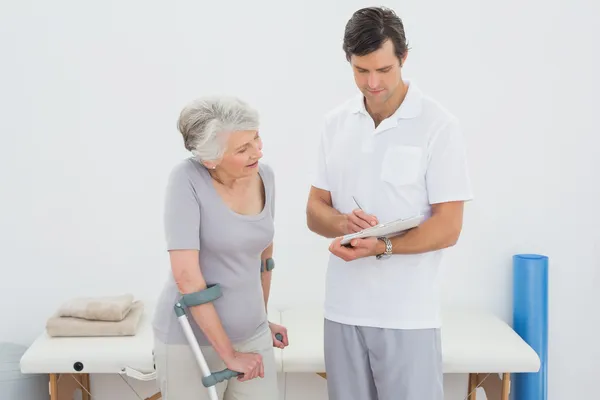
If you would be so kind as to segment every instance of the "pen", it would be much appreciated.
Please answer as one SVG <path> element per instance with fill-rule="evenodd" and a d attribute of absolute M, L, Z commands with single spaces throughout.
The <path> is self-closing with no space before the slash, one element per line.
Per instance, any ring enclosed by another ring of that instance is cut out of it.
<path fill-rule="evenodd" d="M 355 203 L 358 207 L 360 210 L 364 211 L 363 209 L 357 201 L 353 195 L 352 197 Z"/>
<path fill-rule="evenodd" d="M 359 209 L 363 211 L 364 213 L 364 210 L 357 201 L 355 197 L 353 196 L 352 195 L 353 200 Z M 386 224 L 382 223 L 380 223 L 371 227 L 375 228 L 382 227 Z"/>

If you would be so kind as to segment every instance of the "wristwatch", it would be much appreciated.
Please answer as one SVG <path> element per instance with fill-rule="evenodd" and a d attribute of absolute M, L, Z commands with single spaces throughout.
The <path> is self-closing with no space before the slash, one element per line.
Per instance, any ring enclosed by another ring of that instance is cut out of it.
<path fill-rule="evenodd" d="M 392 254 L 392 244 L 390 240 L 386 237 L 378 237 L 378 240 L 380 240 L 384 242 L 386 246 L 384 253 L 376 255 L 377 260 L 378 259 L 384 259 L 389 258 Z"/>

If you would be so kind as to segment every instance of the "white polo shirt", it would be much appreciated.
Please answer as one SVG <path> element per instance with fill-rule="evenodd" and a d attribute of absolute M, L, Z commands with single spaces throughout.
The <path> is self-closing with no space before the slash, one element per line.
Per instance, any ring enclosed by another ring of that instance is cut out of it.
<path fill-rule="evenodd" d="M 317 175 L 314 186 L 331 192 L 334 208 L 343 213 L 349 213 L 357 207 L 353 200 L 353 195 L 365 211 L 376 216 L 381 222 L 410 217 L 420 212 L 428 218 L 431 214 L 431 204 L 450 201 L 471 200 L 472 192 L 467 167 L 465 147 L 457 119 L 435 101 L 423 95 L 412 81 L 405 80 L 409 87 L 405 100 L 394 114 L 380 123 L 377 128 L 364 106 L 362 93 L 327 114 L 321 138 Z M 341 323 L 387 328 L 410 329 L 440 327 L 439 292 L 438 272 L 443 251 L 433 251 L 428 253 L 409 255 L 395 255 L 383 260 L 370 257 L 348 262 L 330 254 L 326 280 L 325 318 Z"/>

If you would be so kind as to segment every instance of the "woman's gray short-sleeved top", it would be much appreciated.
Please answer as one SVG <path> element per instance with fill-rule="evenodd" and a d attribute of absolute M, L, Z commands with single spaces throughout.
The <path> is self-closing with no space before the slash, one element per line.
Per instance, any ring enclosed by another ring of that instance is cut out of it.
<path fill-rule="evenodd" d="M 261 213 L 254 215 L 243 215 L 235 213 L 223 202 L 212 183 L 212 179 L 205 167 L 191 157 L 176 166 L 170 174 L 166 191 L 164 221 L 167 250 L 188 249 L 199 250 L 199 264 L 207 284 L 221 284 L 222 296 L 213 302 L 229 339 L 235 343 L 249 338 L 268 325 L 261 282 L 261 253 L 272 243 L 274 236 L 274 173 L 267 164 L 259 163 L 259 171 L 265 190 L 265 205 Z M 153 322 L 155 337 L 165 343 L 186 343 L 185 337 L 177 319 L 173 307 L 181 296 L 169 268 L 167 280 L 158 300 Z M 188 311 L 190 324 L 200 345 L 210 344 Z"/>

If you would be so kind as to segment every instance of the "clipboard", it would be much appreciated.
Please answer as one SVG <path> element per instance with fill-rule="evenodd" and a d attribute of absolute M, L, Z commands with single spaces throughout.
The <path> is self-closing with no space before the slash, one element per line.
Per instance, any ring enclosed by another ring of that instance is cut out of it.
<path fill-rule="evenodd" d="M 344 235 L 340 243 L 342 245 L 348 245 L 352 240 L 357 238 L 380 237 L 391 237 L 413 228 L 421 224 L 425 218 L 422 214 L 405 219 L 401 219 L 377 225 L 352 234 Z"/>

